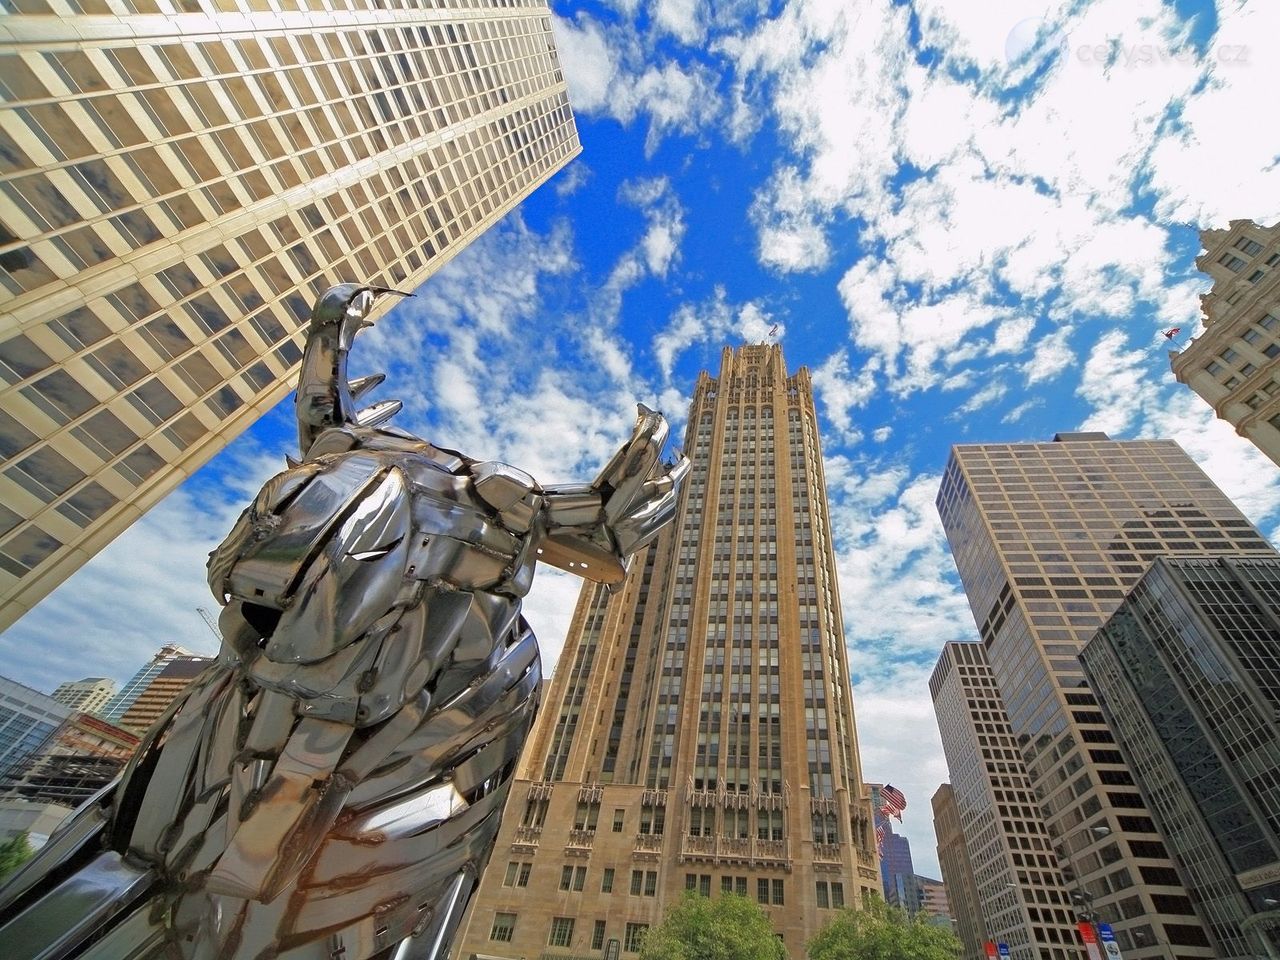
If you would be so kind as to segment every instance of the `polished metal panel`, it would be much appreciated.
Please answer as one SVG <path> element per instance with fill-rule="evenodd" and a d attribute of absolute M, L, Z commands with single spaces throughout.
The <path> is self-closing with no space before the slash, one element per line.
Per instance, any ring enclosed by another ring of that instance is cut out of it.
<path fill-rule="evenodd" d="M 548 488 L 508 464 L 475 461 L 381 424 L 400 408 L 396 401 L 356 407 L 382 375 L 348 383 L 347 354 L 382 289 L 346 284 L 324 293 L 314 309 L 296 401 L 301 458 L 267 483 L 209 559 L 209 587 L 224 609 L 218 621 L 224 644 L 215 663 L 151 729 L 118 784 L 82 809 L 0 893 L 0 957 L 96 960 L 158 960 L 443 958 L 487 861 L 518 758 L 537 708 L 541 674 L 536 639 L 519 612 L 539 559 L 609 585 L 622 581 L 629 556 L 671 518 L 688 461 L 659 462 L 668 427 L 662 417 L 640 405 L 634 435 L 592 483 Z"/>

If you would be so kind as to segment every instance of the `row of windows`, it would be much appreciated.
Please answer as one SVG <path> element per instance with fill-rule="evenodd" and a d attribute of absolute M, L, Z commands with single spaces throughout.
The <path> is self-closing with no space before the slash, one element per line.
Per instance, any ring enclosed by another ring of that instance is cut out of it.
<path fill-rule="evenodd" d="M 557 947 L 573 947 L 576 919 L 569 917 L 552 917 L 547 937 L 547 945 Z M 498 911 L 494 918 L 489 937 L 491 941 L 507 943 L 512 942 L 518 919 L 518 914 Z M 636 954 L 641 948 L 649 924 L 626 922 L 623 933 L 622 951 Z M 600 950 L 604 948 L 606 938 L 607 924 L 605 920 L 595 920 L 593 924 L 590 950 Z"/>

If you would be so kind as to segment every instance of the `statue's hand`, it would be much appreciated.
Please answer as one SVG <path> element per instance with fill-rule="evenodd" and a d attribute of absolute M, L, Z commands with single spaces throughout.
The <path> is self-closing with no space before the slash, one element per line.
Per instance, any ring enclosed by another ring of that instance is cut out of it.
<path fill-rule="evenodd" d="M 630 440 L 619 450 L 592 484 L 545 488 L 546 538 L 539 551 L 540 560 L 600 582 L 616 584 L 624 578 L 629 557 L 651 541 L 674 514 L 679 488 L 689 468 L 689 461 L 681 455 L 673 464 L 659 466 L 659 459 L 669 428 L 661 415 L 639 404 L 636 427 Z"/>
<path fill-rule="evenodd" d="M 313 308 L 295 402 L 298 423 L 300 452 L 304 458 L 317 438 L 327 429 L 349 427 L 373 427 L 388 420 L 402 408 L 400 401 L 383 401 L 363 410 L 356 410 L 356 402 L 385 379 L 384 373 L 349 381 L 347 377 L 347 356 L 358 332 L 373 323 L 368 318 L 375 302 L 384 294 L 411 295 L 386 288 L 354 284 L 342 284 L 330 288 L 321 295 Z"/>
<path fill-rule="evenodd" d="M 691 467 L 687 457 L 681 455 L 672 463 L 658 467 L 658 460 L 670 427 L 663 416 L 640 403 L 634 435 L 619 451 L 591 485 L 602 492 L 605 521 L 622 555 L 628 556 L 652 540 L 659 529 L 673 517 L 680 485 Z"/>

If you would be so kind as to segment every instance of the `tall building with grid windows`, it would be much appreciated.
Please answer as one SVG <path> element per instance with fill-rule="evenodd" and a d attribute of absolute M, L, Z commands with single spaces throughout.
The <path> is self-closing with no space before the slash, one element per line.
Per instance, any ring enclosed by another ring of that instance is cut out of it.
<path fill-rule="evenodd" d="M 1021 756 L 982 644 L 953 642 L 946 644 L 931 677 L 930 688 L 951 782 L 950 806 L 953 818 L 949 831 L 938 825 L 939 853 L 945 882 L 960 891 L 957 904 L 967 900 L 970 913 L 962 918 L 956 931 L 969 958 L 986 957 L 986 943 L 1007 944 L 1012 960 L 1079 960 L 1072 900 Z M 944 856 L 944 834 L 950 835 Z"/>
<path fill-rule="evenodd" d="M 1273 557 L 1276 551 L 1176 443 L 1168 440 L 1115 441 L 1100 433 L 1069 433 L 1046 443 L 960 445 L 953 448 L 936 503 L 1018 751 L 1044 822 L 1076 880 L 1071 888 L 1102 921 L 1112 924 L 1126 959 L 1168 957 L 1170 948 L 1183 958 L 1214 956 L 1176 871 L 1083 673 L 1077 654 L 1157 557 L 1199 557 L 1224 554 Z M 1148 926 L 1154 942 L 1138 942 L 1131 934 Z"/>
<path fill-rule="evenodd" d="M 616 594 L 588 583 L 580 598 L 550 691 L 521 761 L 493 858 L 476 897 L 459 955 L 510 958 L 568 952 L 577 957 L 627 957 L 685 891 L 744 894 L 763 905 L 793 958 L 834 912 L 880 890 L 869 792 L 862 780 L 811 380 L 806 368 L 789 377 L 778 345 L 725 348 L 719 376 L 699 375 L 684 449 L 693 463 L 675 523 L 639 557 Z"/>
<path fill-rule="evenodd" d="M 1200 233 L 1204 252 L 1196 261 L 1197 267 L 1214 281 L 1210 292 L 1201 297 L 1205 330 L 1181 352 L 1171 352 L 1171 365 L 1176 378 L 1187 385 L 1213 407 L 1217 416 L 1229 422 L 1276 463 L 1280 465 L 1280 223 L 1265 228 L 1249 220 L 1235 220 L 1224 230 L 1207 230 Z"/>
<path fill-rule="evenodd" d="M 176 644 L 167 644 L 160 649 L 147 664 L 140 668 L 110 700 L 100 709 L 100 716 L 114 724 L 119 724 L 122 718 L 160 673 L 173 662 L 183 659 L 188 659 L 194 656 L 190 651 Z"/>
<path fill-rule="evenodd" d="M 0 630 L 12 622 L 289 392 L 301 353 L 304 323 L 317 293 L 335 282 L 364 281 L 402 289 L 415 287 L 580 151 L 544 0 L 30 0 L 0 19 L 0 455 Z"/>
<path fill-rule="evenodd" d="M 1167 845 L 1179 863 L 1188 892 L 1197 904 L 1220 959 L 1280 955 L 1280 558 L 1157 559 L 1117 611 L 1081 652 L 1085 672 Z"/>
<path fill-rule="evenodd" d="M 981 922 L 977 881 L 969 856 L 954 790 L 951 784 L 943 783 L 931 798 L 939 863 L 948 900 L 953 932 L 962 944 L 961 960 L 985 960 L 984 942 L 986 934 Z"/>
<path fill-rule="evenodd" d="M 96 713 L 103 709 L 116 693 L 117 685 L 113 679 L 93 677 L 75 681 L 69 681 L 62 684 L 51 694 L 52 698 L 74 709 L 90 713 Z"/>

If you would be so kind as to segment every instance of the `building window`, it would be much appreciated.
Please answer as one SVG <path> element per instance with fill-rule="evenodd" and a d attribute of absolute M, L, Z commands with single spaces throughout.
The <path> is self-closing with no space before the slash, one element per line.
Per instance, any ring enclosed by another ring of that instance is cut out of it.
<path fill-rule="evenodd" d="M 601 892 L 606 893 L 611 893 L 613 888 L 615 872 L 614 868 L 604 868 L 601 883 Z"/>
<path fill-rule="evenodd" d="M 772 903 L 775 905 L 784 905 L 784 881 L 781 879 L 772 879 Z"/>
<path fill-rule="evenodd" d="M 637 896 L 641 895 L 644 879 L 644 872 L 640 870 L 633 870 L 631 874 L 631 878 L 630 895 Z"/>
<path fill-rule="evenodd" d="M 770 896 L 769 880 L 765 878 L 758 878 L 757 883 L 757 899 L 758 903 L 768 905 Z"/>
<path fill-rule="evenodd" d="M 491 930 L 490 941 L 511 942 L 517 915 L 512 913 L 496 913 Z"/>
<path fill-rule="evenodd" d="M 508 863 L 502 886 L 510 886 L 527 887 L 532 865 L 531 863 L 514 861 Z"/>
<path fill-rule="evenodd" d="M 711 895 L 711 875 L 700 875 L 699 880 L 699 892 L 701 896 L 709 898 Z"/>
<path fill-rule="evenodd" d="M 1241 250 L 1247 255 L 1251 257 L 1257 255 L 1263 248 L 1262 244 L 1247 237 L 1240 237 L 1233 245 L 1234 248 Z"/>
<path fill-rule="evenodd" d="M 685 879 L 685 889 L 689 891 L 695 890 L 697 887 L 697 875 L 693 873 L 687 873 Z"/>
<path fill-rule="evenodd" d="M 816 886 L 816 900 L 818 908 L 826 909 L 830 907 L 829 898 L 828 885 L 826 881 L 817 881 Z"/>
<path fill-rule="evenodd" d="M 1247 279 L 1249 283 L 1256 283 L 1266 275 L 1266 271 L 1259 269 L 1251 273 Z"/>
<path fill-rule="evenodd" d="M 1237 272 L 1246 265 L 1245 261 L 1229 253 L 1225 253 L 1220 257 L 1218 263 L 1233 271 Z"/>
<path fill-rule="evenodd" d="M 625 813 L 624 809 L 615 809 L 613 818 L 612 831 L 616 833 L 623 833 Z"/>
<path fill-rule="evenodd" d="M 551 924 L 548 942 L 550 946 L 571 947 L 575 919 L 564 917 L 553 917 Z"/>
<path fill-rule="evenodd" d="M 644 895 L 650 897 L 656 896 L 657 871 L 646 871 L 645 878 L 645 882 Z"/>
<path fill-rule="evenodd" d="M 591 950 L 603 950 L 606 927 L 605 921 L 601 920 L 595 920 L 594 925 L 591 943 Z"/>
<path fill-rule="evenodd" d="M 625 927 L 624 942 L 623 947 L 624 951 L 634 953 L 640 950 L 646 933 L 648 929 L 648 924 L 628 922 Z"/>
<path fill-rule="evenodd" d="M 734 878 L 730 876 L 722 876 L 721 881 L 721 894 L 732 894 L 733 890 L 733 882 Z"/>
<path fill-rule="evenodd" d="M 562 872 L 560 884 L 560 890 L 566 890 L 583 891 L 587 866 L 566 866 L 562 866 Z"/>
<path fill-rule="evenodd" d="M 845 905 L 843 886 L 842 882 L 832 882 L 830 886 L 832 908 L 842 909 Z"/>

